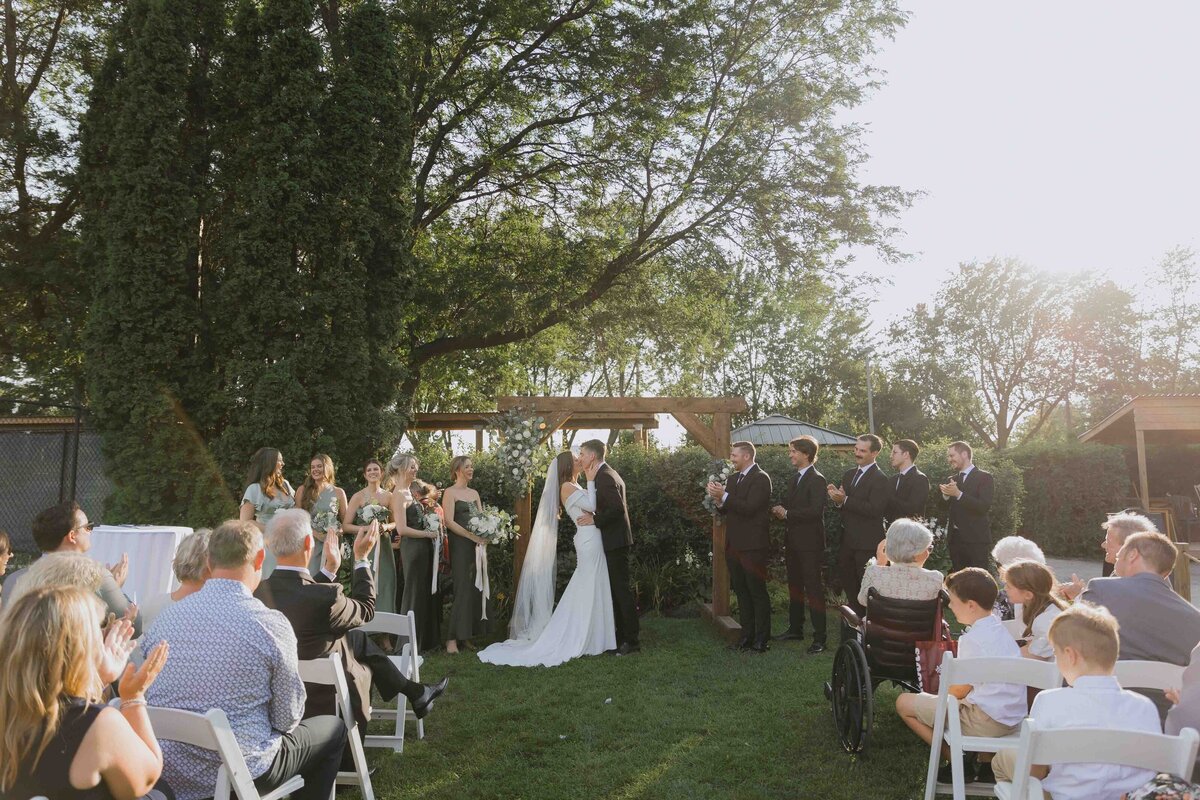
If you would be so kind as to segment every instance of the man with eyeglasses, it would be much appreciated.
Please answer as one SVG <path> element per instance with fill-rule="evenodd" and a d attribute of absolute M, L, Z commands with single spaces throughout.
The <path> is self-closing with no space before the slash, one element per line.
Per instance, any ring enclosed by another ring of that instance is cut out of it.
<path fill-rule="evenodd" d="M 31 527 L 34 540 L 42 553 L 73 553 L 84 554 L 91 548 L 91 535 L 96 523 L 91 523 L 76 502 L 66 502 L 42 511 L 34 519 Z M 120 591 L 128 573 L 128 557 L 124 556 L 117 564 L 111 565 L 97 593 L 107 609 L 119 618 L 129 616 L 131 601 Z M 16 585 L 27 569 L 23 568 L 14 573 L 5 580 L 5 595 L 12 596 Z M 135 639 L 141 635 L 140 623 L 135 614 L 133 621 Z"/>

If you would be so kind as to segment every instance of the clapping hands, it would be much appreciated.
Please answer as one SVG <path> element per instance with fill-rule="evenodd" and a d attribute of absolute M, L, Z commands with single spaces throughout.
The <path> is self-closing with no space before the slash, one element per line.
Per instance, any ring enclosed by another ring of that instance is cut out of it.
<path fill-rule="evenodd" d="M 118 587 L 123 586 L 128 574 L 129 562 L 129 557 L 127 553 L 123 553 L 121 560 L 114 564 L 108 567 Z"/>
<path fill-rule="evenodd" d="M 167 641 L 162 641 L 150 651 L 140 668 L 135 668 L 133 664 L 127 664 L 118 685 L 118 696 L 124 701 L 141 698 L 160 673 L 168 658 L 169 648 Z"/>
<path fill-rule="evenodd" d="M 830 499 L 838 506 L 842 505 L 846 499 L 846 494 L 844 490 L 835 486 L 835 485 L 831 483 L 827 485 L 827 493 Z"/>
<path fill-rule="evenodd" d="M 725 486 L 719 483 L 710 481 L 707 485 L 706 490 L 707 494 L 715 501 L 719 504 L 726 491 Z"/>
<path fill-rule="evenodd" d="M 938 486 L 943 496 L 947 498 L 947 499 L 960 497 L 962 495 L 962 491 L 958 484 L 952 480 Z"/>
<path fill-rule="evenodd" d="M 379 538 L 380 526 L 378 520 L 372 520 L 365 531 L 360 531 L 357 535 L 353 547 L 354 556 L 356 561 L 360 561 L 366 559 L 378 542 Z"/>
<path fill-rule="evenodd" d="M 128 618 L 114 619 L 108 624 L 100 654 L 97 671 L 103 683 L 109 684 L 118 678 L 127 664 L 129 657 L 136 645 L 133 640 L 133 624 Z"/>
<path fill-rule="evenodd" d="M 340 537 L 336 535 L 325 536 L 323 543 L 322 568 L 327 574 L 336 575 L 342 561 Z"/>
<path fill-rule="evenodd" d="M 775 505 L 771 510 L 771 512 L 777 519 L 782 520 L 786 519 L 787 513 L 786 509 L 781 505 Z"/>

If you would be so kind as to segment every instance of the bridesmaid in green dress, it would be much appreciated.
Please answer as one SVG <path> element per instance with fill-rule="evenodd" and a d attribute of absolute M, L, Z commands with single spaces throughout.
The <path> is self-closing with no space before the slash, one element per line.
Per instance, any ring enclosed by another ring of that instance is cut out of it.
<path fill-rule="evenodd" d="M 243 521 L 255 521 L 264 531 L 267 524 L 278 511 L 292 508 L 296 505 L 292 486 L 283 476 L 284 461 L 278 449 L 264 447 L 255 452 L 251 459 L 246 488 L 239 509 L 239 518 Z M 268 578 L 276 566 L 276 559 L 267 547 L 262 572 L 262 580 Z"/>
<path fill-rule="evenodd" d="M 363 476 L 368 485 L 352 497 L 343 519 L 343 528 L 346 532 L 357 535 L 369 528 L 370 520 L 363 518 L 363 510 L 368 506 L 382 507 L 388 515 L 388 521 L 380 524 L 380 541 L 369 557 L 376 566 L 377 592 L 375 610 L 395 614 L 397 607 L 397 572 L 395 555 L 400 543 L 395 534 L 396 524 L 389 519 L 392 493 L 380 487 L 384 476 L 384 469 L 381 461 L 372 458 L 364 465 Z"/>
<path fill-rule="evenodd" d="M 418 644 L 421 650 L 433 649 L 440 640 L 440 615 L 436 611 L 436 594 L 432 583 L 434 576 L 433 559 L 439 536 L 439 529 L 430 530 L 424 519 L 427 514 L 436 514 L 436 489 L 425 481 L 415 480 L 409 488 L 414 501 L 406 509 L 406 532 L 401 537 L 401 550 L 404 572 L 404 586 L 400 613 L 414 612 Z"/>
<path fill-rule="evenodd" d="M 474 474 L 470 457 L 458 456 L 451 461 L 450 470 L 454 483 L 443 492 L 443 506 L 447 510 L 446 525 L 450 535 L 450 563 L 454 595 L 447 634 L 446 648 L 448 653 L 457 653 L 459 643 L 471 651 L 476 649 L 470 639 L 487 633 L 489 620 L 483 618 L 483 592 L 476 587 L 476 546 L 487 542 L 467 529 L 466 524 L 473 512 L 482 509 L 481 499 L 477 491 L 468 485 Z"/>
<path fill-rule="evenodd" d="M 318 454 L 312 457 L 308 476 L 296 495 L 296 506 L 308 511 L 313 520 L 313 533 L 316 543 L 308 567 L 310 574 L 315 576 L 322 565 L 323 545 L 327 535 L 338 535 L 341 531 L 341 520 L 347 505 L 345 492 L 334 484 L 335 476 L 334 464 L 328 455 Z"/>

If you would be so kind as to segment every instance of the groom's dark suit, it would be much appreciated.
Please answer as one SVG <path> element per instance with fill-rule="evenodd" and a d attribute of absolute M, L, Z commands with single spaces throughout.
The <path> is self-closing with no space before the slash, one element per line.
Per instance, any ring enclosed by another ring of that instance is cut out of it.
<path fill-rule="evenodd" d="M 633 540 L 627 506 L 625 485 L 620 475 L 603 462 L 594 477 L 596 509 L 593 520 L 600 531 L 606 559 L 614 610 L 617 645 L 639 646 L 639 623 L 635 598 L 630 584 L 628 559 Z"/>
<path fill-rule="evenodd" d="M 726 486 L 726 497 L 717 510 L 726 518 L 726 557 L 731 584 L 738 601 L 743 643 L 765 646 L 770 637 L 770 602 L 766 586 L 766 570 L 770 552 L 769 528 L 772 485 L 769 475 L 754 463 L 744 476 L 739 472 L 729 479 Z"/>
<path fill-rule="evenodd" d="M 826 640 L 826 607 L 822 574 L 825 546 L 824 511 L 828 495 L 826 478 L 813 466 L 808 466 L 802 477 L 794 475 L 789 482 L 782 504 L 786 510 L 785 527 L 785 559 L 789 592 L 789 631 L 798 635 L 804 630 L 804 610 L 807 601 L 813 632 L 813 641 L 824 644 Z"/>

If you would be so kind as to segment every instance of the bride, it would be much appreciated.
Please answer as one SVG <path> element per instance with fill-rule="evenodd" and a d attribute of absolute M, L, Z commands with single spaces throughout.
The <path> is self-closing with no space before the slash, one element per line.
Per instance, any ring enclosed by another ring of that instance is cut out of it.
<path fill-rule="evenodd" d="M 521 573 L 510 630 L 511 638 L 483 649 L 478 655 L 482 662 L 513 666 L 554 666 L 579 656 L 600 654 L 616 647 L 614 612 L 600 530 L 592 523 L 593 503 L 573 478 L 581 471 L 580 462 L 569 452 L 563 452 L 550 464 Z M 556 608 L 554 604 L 557 530 L 562 510 L 576 523 L 574 540 L 578 564 Z"/>

